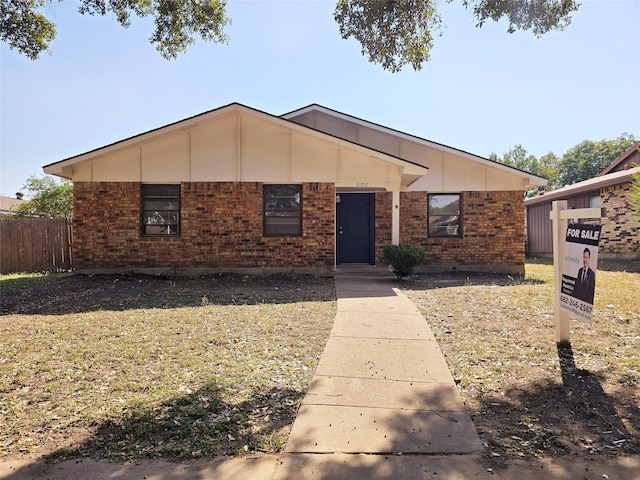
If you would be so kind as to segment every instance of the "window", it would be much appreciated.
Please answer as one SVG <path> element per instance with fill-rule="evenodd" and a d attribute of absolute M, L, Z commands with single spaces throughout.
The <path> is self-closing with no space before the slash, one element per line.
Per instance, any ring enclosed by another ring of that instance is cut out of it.
<path fill-rule="evenodd" d="M 264 185 L 264 236 L 302 236 L 301 196 L 302 190 L 300 185 Z"/>
<path fill-rule="evenodd" d="M 171 235 L 176 236 L 180 234 L 180 185 L 142 185 L 142 235 L 149 236 Z"/>
<path fill-rule="evenodd" d="M 433 194 L 428 196 L 428 234 L 432 237 L 462 237 L 461 214 L 461 194 Z"/>
<path fill-rule="evenodd" d="M 602 204 L 600 195 L 596 195 L 598 196 L 593 196 L 589 198 L 589 207 L 592 208 L 601 208 Z"/>

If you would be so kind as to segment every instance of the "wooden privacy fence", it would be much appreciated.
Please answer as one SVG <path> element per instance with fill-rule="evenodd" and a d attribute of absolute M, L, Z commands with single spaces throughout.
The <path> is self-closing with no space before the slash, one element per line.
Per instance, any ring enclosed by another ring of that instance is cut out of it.
<path fill-rule="evenodd" d="M 59 271 L 71 269 L 71 221 L 67 219 L 22 218 L 0 217 L 0 269 L 2 274 L 21 272 Z"/>

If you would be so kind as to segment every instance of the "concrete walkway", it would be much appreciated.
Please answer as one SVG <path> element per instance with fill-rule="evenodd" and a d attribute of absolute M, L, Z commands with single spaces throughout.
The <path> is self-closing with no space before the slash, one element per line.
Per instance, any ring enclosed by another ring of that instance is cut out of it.
<path fill-rule="evenodd" d="M 395 289 L 393 278 L 376 276 L 335 276 L 338 305 L 334 326 L 306 396 L 303 401 L 285 450 L 289 453 L 344 453 L 393 454 L 398 453 L 459 454 L 479 451 L 483 446 L 465 409 L 442 354 L 424 318 L 410 300 Z"/>

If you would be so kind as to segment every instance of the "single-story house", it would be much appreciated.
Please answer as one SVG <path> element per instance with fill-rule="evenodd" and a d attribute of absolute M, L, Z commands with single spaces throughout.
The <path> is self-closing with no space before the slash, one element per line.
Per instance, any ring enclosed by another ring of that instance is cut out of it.
<path fill-rule="evenodd" d="M 427 270 L 450 269 L 523 273 L 525 257 L 524 190 L 546 184 L 543 178 L 449 147 L 313 104 L 279 117 L 235 103 L 45 166 L 43 171 L 74 181 L 74 267 L 79 271 L 137 271 L 188 274 L 224 271 L 331 273 L 342 264 L 383 265 L 383 246 L 393 243 L 412 243 L 428 250 Z"/>
<path fill-rule="evenodd" d="M 640 256 L 640 222 L 632 200 L 632 176 L 640 171 L 640 153 L 640 142 L 637 142 L 596 177 L 580 182 L 525 200 L 527 228 L 527 253 L 532 256 L 552 256 L 552 226 L 549 214 L 554 200 L 567 200 L 568 208 L 578 208 L 603 207 L 606 211 L 606 217 L 597 220 L 602 224 L 599 251 L 599 256 L 608 257 L 633 258 Z"/>

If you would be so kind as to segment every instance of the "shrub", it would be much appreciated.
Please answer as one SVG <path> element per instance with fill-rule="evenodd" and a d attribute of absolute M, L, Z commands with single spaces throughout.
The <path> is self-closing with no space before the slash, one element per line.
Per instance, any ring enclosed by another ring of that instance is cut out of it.
<path fill-rule="evenodd" d="M 411 275 L 416 267 L 421 264 L 426 260 L 427 254 L 425 250 L 419 247 L 407 244 L 402 244 L 398 245 L 386 245 L 384 248 L 384 256 L 385 258 L 391 266 L 393 271 L 399 279 Z"/>

